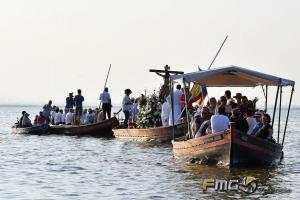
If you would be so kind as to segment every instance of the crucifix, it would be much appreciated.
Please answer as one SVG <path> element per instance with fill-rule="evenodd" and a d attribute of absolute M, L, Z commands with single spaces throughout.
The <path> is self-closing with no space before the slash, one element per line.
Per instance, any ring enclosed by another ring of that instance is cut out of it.
<path fill-rule="evenodd" d="M 170 83 L 169 79 L 171 75 L 184 74 L 184 72 L 180 71 L 170 71 L 170 66 L 166 65 L 164 68 L 164 70 L 160 70 L 150 69 L 149 72 L 154 72 L 158 75 L 164 78 L 164 83 L 161 88 L 160 90 L 160 94 L 159 95 L 161 100 L 169 94 L 169 87 Z"/>

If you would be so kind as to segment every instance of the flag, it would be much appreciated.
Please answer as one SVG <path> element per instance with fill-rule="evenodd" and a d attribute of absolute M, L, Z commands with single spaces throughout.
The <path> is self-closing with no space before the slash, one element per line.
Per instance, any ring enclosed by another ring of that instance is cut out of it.
<path fill-rule="evenodd" d="M 206 87 L 203 87 L 196 83 L 195 83 L 191 89 L 191 96 L 189 100 L 189 105 L 192 105 L 192 103 L 196 102 L 200 105 L 202 105 L 204 100 L 207 95 L 208 94 L 207 89 Z"/>

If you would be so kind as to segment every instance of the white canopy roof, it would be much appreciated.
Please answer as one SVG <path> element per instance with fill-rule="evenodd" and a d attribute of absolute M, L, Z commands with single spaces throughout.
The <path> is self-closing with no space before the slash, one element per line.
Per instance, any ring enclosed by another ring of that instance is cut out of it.
<path fill-rule="evenodd" d="M 170 77 L 170 80 L 182 80 L 185 82 L 195 82 L 203 86 L 214 87 L 254 87 L 260 85 L 264 85 L 275 86 L 279 85 L 286 86 L 292 86 L 296 83 L 294 81 L 274 76 L 255 71 L 240 67 L 234 66 L 225 66 L 227 67 L 216 68 L 208 70 L 198 71 L 190 73 L 179 75 L 174 75 Z"/>

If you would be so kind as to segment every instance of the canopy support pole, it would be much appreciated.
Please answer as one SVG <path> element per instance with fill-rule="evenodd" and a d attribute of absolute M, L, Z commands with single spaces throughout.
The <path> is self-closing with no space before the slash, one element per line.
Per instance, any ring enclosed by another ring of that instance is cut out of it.
<path fill-rule="evenodd" d="M 268 97 L 268 85 L 266 85 L 266 90 L 265 103 L 265 113 L 267 113 Z"/>
<path fill-rule="evenodd" d="M 279 143 L 280 130 L 281 118 L 281 113 L 282 99 L 282 86 L 280 86 L 280 93 L 279 104 L 279 108 L 278 123 L 278 132 L 277 139 L 277 143 Z"/>
<path fill-rule="evenodd" d="M 293 95 L 294 91 L 294 84 L 292 87 L 290 99 L 289 104 L 287 115 L 285 125 L 283 137 L 282 142 L 282 146 L 284 143 L 285 137 L 287 126 L 289 116 L 291 105 Z"/>
<path fill-rule="evenodd" d="M 190 127 L 189 116 L 188 105 L 187 94 L 186 89 L 186 85 L 184 79 L 182 79 L 184 89 L 185 103 L 186 116 L 187 120 L 186 118 L 188 129 L 188 134 L 190 140 L 192 137 L 192 135 Z"/>
<path fill-rule="evenodd" d="M 175 140 L 175 133 L 174 118 L 174 96 L 173 91 L 174 83 L 175 82 L 171 81 L 170 88 L 171 103 L 171 107 L 172 123 L 172 130 L 173 140 Z"/>
<path fill-rule="evenodd" d="M 277 106 L 278 96 L 280 85 L 278 85 L 276 95 L 274 107 L 272 121 L 272 128 L 274 124 L 274 122 L 276 111 Z"/>

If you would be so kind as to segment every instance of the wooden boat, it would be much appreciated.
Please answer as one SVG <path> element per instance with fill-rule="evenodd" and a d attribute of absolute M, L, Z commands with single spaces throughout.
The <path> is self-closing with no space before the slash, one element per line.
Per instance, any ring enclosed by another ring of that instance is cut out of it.
<path fill-rule="evenodd" d="M 216 133 L 193 139 L 185 140 L 172 140 L 174 156 L 176 158 L 181 158 L 199 161 L 200 163 L 205 162 L 224 165 L 229 167 L 250 166 L 268 166 L 278 164 L 283 156 L 283 147 L 291 104 L 295 82 L 290 80 L 234 66 L 230 66 L 211 70 L 199 71 L 182 75 L 170 76 L 171 81 L 182 80 L 186 84 L 191 82 L 208 87 L 251 87 L 262 86 L 264 90 L 265 100 L 265 111 L 267 111 L 268 99 L 268 86 L 277 86 L 277 92 L 274 107 L 272 121 L 273 132 L 276 133 L 276 130 L 273 125 L 276 116 L 278 97 L 279 95 L 279 108 L 277 134 L 277 140 L 272 142 L 270 141 L 255 137 L 234 129 L 234 124 L 232 123 L 229 130 L 222 133 Z M 280 126 L 281 122 L 281 111 L 282 89 L 285 86 L 292 86 L 288 109 L 283 135 L 280 138 L 280 133 L 282 129 Z"/>
<path fill-rule="evenodd" d="M 49 127 L 48 125 L 44 124 L 44 125 L 28 127 L 24 128 L 20 128 L 16 127 L 17 126 L 12 127 L 12 133 L 18 134 L 22 134 L 39 135 L 43 135 L 48 133 Z"/>
<path fill-rule="evenodd" d="M 113 137 L 113 135 L 112 128 L 118 125 L 119 124 L 118 120 L 114 117 L 110 118 L 101 122 L 92 124 L 75 126 L 75 125 L 70 126 L 64 125 L 54 126 L 50 126 L 49 133 L 52 134 L 66 135 L 75 136 L 84 136 L 103 137 Z"/>
<path fill-rule="evenodd" d="M 172 138 L 173 138 L 172 131 L 172 126 L 167 126 L 169 127 L 161 127 L 145 129 L 115 129 L 113 130 L 114 134 L 115 137 L 120 139 L 133 141 L 154 142 L 171 142 Z M 175 125 L 175 138 L 184 136 L 186 134 L 187 130 L 187 125 L 185 123 L 181 124 Z"/>
<path fill-rule="evenodd" d="M 283 145 L 275 143 L 253 136 L 247 134 L 234 129 L 234 124 L 232 123 L 230 130 L 224 132 L 212 134 L 185 141 L 172 141 L 173 145 L 173 150 L 175 158 L 181 158 L 196 161 L 199 163 L 206 163 L 220 165 L 229 167 L 252 166 L 270 166 L 278 164 L 282 156 L 282 151 Z"/>

